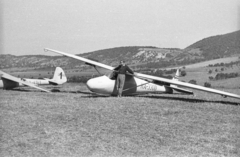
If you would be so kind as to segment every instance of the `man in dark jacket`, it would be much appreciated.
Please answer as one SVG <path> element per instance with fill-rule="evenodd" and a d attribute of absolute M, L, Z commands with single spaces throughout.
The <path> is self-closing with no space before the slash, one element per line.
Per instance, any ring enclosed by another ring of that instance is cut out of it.
<path fill-rule="evenodd" d="M 125 78 L 126 76 L 125 77 L 126 72 L 128 72 L 132 74 L 134 74 L 134 73 L 125 63 L 125 61 L 120 61 L 120 65 L 114 69 L 114 70 L 118 71 L 118 75 L 116 84 L 117 86 L 118 93 L 118 97 L 121 97 L 122 95 L 123 87 L 125 82 Z"/>

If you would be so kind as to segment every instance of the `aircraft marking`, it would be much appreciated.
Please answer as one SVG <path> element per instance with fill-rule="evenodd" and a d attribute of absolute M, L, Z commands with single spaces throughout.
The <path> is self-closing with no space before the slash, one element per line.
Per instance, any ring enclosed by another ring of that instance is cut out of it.
<path fill-rule="evenodd" d="M 61 80 L 63 75 L 62 74 L 62 72 L 59 74 L 60 78 Z"/>
<path fill-rule="evenodd" d="M 157 91 L 157 86 L 152 84 L 148 84 L 140 86 L 140 89 L 153 91 Z"/>

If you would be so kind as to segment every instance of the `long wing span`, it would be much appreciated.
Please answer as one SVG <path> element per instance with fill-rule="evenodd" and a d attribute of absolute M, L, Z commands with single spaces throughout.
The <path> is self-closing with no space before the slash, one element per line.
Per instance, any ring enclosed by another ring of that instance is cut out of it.
<path fill-rule="evenodd" d="M 109 70 L 113 70 L 115 68 L 95 61 L 88 59 L 78 56 L 71 54 L 70 54 L 63 52 L 51 49 L 46 48 L 43 50 L 48 51 L 50 51 L 55 53 L 62 54 L 62 55 L 77 59 L 78 60 L 80 60 L 91 65 L 95 65 Z"/>
<path fill-rule="evenodd" d="M 230 93 L 214 89 L 201 86 L 188 83 L 184 82 L 176 81 L 163 78 L 149 75 L 138 73 L 134 73 L 134 76 L 139 78 L 155 80 L 156 81 L 160 81 L 172 84 L 194 89 L 203 91 L 212 93 L 219 94 L 223 96 L 226 96 L 235 98 L 240 99 L 240 95 Z"/>
<path fill-rule="evenodd" d="M 3 73 L 1 77 L 2 79 L 6 79 L 11 81 L 20 83 L 25 85 L 31 87 L 41 90 L 45 92 L 49 92 L 47 93 L 51 92 L 47 90 L 39 87 L 31 83 L 26 82 L 19 79 L 6 73 Z"/>
<path fill-rule="evenodd" d="M 188 83 L 163 78 L 150 75 L 148 75 L 134 72 L 134 76 L 142 79 L 146 79 L 151 80 L 163 82 L 175 85 L 177 85 L 185 87 L 194 89 L 203 91 L 212 93 L 219 94 L 223 96 L 226 96 L 235 98 L 240 99 L 240 95 L 230 93 L 214 89 L 201 86 Z M 110 70 L 114 71 L 114 67 L 109 66 L 98 62 L 94 61 L 81 57 L 71 54 L 70 54 L 63 52 L 51 49 L 46 48 L 43 50 L 48 51 L 50 51 L 55 53 L 62 54 L 62 55 L 77 59 L 78 60 L 94 65 Z"/>

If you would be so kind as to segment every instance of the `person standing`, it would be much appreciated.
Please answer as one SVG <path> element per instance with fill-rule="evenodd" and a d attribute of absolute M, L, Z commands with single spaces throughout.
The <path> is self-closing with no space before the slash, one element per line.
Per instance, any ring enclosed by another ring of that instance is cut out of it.
<path fill-rule="evenodd" d="M 121 97 L 122 96 L 123 86 L 124 88 L 125 78 L 126 72 L 130 72 L 128 73 L 134 74 L 134 72 L 124 63 L 126 62 L 122 60 L 121 62 L 120 60 L 120 65 L 117 67 L 113 69 L 119 72 L 118 73 L 116 85 L 117 85 L 118 97 Z"/>

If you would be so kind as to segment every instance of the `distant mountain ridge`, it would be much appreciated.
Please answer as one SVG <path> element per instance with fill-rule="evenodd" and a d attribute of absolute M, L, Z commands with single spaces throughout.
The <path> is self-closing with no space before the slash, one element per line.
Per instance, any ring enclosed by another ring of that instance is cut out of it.
<path fill-rule="evenodd" d="M 184 49 L 172 48 L 160 48 L 152 46 L 138 46 L 120 47 L 101 50 L 96 51 L 77 55 L 91 59 L 98 60 L 99 62 L 114 66 L 118 64 L 120 60 L 126 60 L 127 63 L 132 66 L 145 66 L 153 65 L 161 68 L 175 65 L 186 65 L 191 63 L 195 63 L 208 60 L 233 56 L 240 55 L 240 31 L 234 32 L 223 35 L 219 35 L 206 38 L 199 41 L 191 45 Z M 18 56 L 10 55 L 0 55 L 0 68 L 2 69 L 18 67 L 46 68 L 57 66 L 60 66 L 66 69 L 75 68 L 86 68 L 86 65 L 84 63 L 77 60 L 61 56 L 32 55 Z"/>
<path fill-rule="evenodd" d="M 236 54 L 240 54 L 240 30 L 238 31 L 222 35 L 219 35 L 206 38 L 199 41 L 189 46 L 184 50 L 189 51 L 189 50 L 193 51 L 195 49 L 201 51 L 203 56 L 207 59 L 209 60 L 212 59 L 228 57 Z"/>

